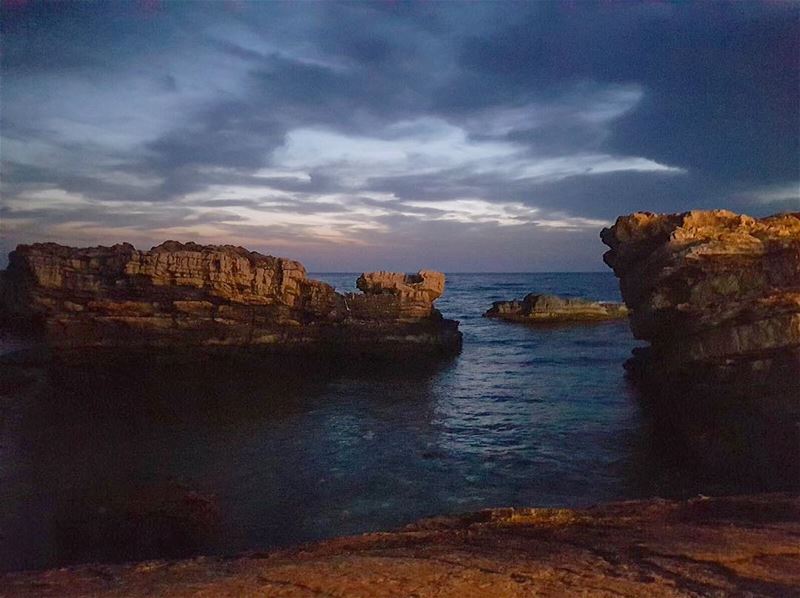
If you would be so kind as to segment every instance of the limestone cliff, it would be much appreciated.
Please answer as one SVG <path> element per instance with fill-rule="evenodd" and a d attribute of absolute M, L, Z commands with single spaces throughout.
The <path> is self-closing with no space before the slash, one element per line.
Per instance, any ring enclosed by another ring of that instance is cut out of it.
<path fill-rule="evenodd" d="M 445 278 L 442 273 L 424 270 L 415 275 L 387 272 L 378 272 L 363 274 L 357 279 L 357 287 L 370 297 L 369 303 L 376 304 L 375 296 L 383 296 L 389 305 L 396 303 L 398 312 L 392 316 L 402 318 L 417 318 L 430 316 L 433 302 L 444 292 Z"/>
<path fill-rule="evenodd" d="M 197 348 L 244 347 L 277 350 L 304 348 L 371 353 L 402 348 L 458 350 L 461 338 L 456 322 L 443 319 L 432 303 L 444 289 L 444 275 L 425 271 L 415 276 L 422 282 L 395 286 L 389 294 L 379 281 L 386 279 L 402 280 L 403 274 L 364 274 L 361 279 L 377 282 L 363 285 L 364 294 L 339 295 L 330 285 L 307 278 L 304 267 L 295 261 L 263 255 L 235 246 L 207 246 L 169 241 L 143 252 L 126 243 L 110 247 L 72 248 L 50 243 L 20 246 L 9 255 L 9 265 L 0 280 L 0 319 L 5 327 L 39 334 L 52 349 L 123 348 Z"/>
<path fill-rule="evenodd" d="M 577 298 L 567 298 L 550 295 L 531 294 L 525 296 L 522 300 L 502 301 L 494 302 L 491 308 L 484 313 L 484 317 L 494 317 L 510 321 L 529 323 L 547 323 L 588 322 L 625 318 L 628 312 L 626 306 L 615 303 L 598 302 Z"/>
<path fill-rule="evenodd" d="M 667 215 L 637 213 L 619 218 L 612 227 L 601 232 L 602 241 L 611 248 L 603 257 L 620 280 L 622 295 L 631 312 L 630 321 L 635 337 L 649 342 L 651 347 L 635 351 L 627 367 L 644 389 L 654 408 L 683 419 L 682 425 L 710 437 L 731 423 L 748 434 L 735 435 L 733 452 L 746 453 L 751 447 L 776 444 L 796 453 L 798 444 L 796 421 L 800 412 L 800 214 L 783 214 L 760 219 L 721 210 Z M 793 460 L 785 466 L 797 468 Z"/>
<path fill-rule="evenodd" d="M 603 257 L 619 278 L 623 297 L 631 312 L 630 320 L 635 337 L 651 342 L 653 360 L 663 368 L 679 370 L 700 363 L 725 367 L 736 361 L 736 367 L 766 368 L 765 360 L 771 362 L 800 350 L 800 214 L 787 214 L 759 219 L 723 211 L 664 215 L 639 213 L 619 218 L 613 227 L 602 232 L 602 239 L 611 249 Z"/>

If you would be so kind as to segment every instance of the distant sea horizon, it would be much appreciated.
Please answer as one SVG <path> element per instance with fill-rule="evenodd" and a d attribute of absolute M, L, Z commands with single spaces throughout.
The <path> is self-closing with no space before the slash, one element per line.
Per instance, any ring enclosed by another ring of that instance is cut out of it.
<path fill-rule="evenodd" d="M 401 270 L 385 269 L 383 271 L 394 271 L 408 273 L 414 273 L 420 270 L 427 269 L 433 269 L 442 272 L 446 275 L 501 275 L 505 274 L 512 275 L 541 274 L 552 275 L 565 274 L 563 275 L 580 274 L 614 273 L 609 268 L 594 270 L 546 270 L 524 271 L 496 271 L 492 270 L 480 271 L 463 271 L 441 270 L 430 268 L 421 267 L 421 268 Z M 307 270 L 307 275 L 341 275 L 358 274 L 369 271 L 381 271 L 381 270 L 352 270 L 330 271 Z"/>

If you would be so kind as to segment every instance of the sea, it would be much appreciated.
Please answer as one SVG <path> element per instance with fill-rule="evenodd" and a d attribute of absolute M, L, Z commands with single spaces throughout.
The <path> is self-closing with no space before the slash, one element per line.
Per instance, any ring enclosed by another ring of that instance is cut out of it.
<path fill-rule="evenodd" d="M 637 344 L 625 321 L 563 326 L 526 326 L 481 317 L 494 301 L 520 298 L 531 292 L 608 301 L 620 301 L 617 282 L 611 273 L 453 273 L 437 306 L 446 317 L 459 320 L 464 337 L 463 351 L 456 357 L 424 363 L 341 363 L 285 361 L 245 370 L 218 369 L 213 364 L 155 370 L 134 363 L 118 370 L 50 371 L 22 401 L 10 394 L 0 405 L 0 568 L 10 570 L 47 568 L 82 562 L 111 562 L 208 554 L 229 555 L 256 552 L 338 536 L 398 528 L 423 518 L 504 506 L 581 507 L 604 501 L 660 496 L 689 496 L 708 489 L 655 433 L 624 373 L 623 364 Z M 344 291 L 353 290 L 357 273 L 312 275 Z"/>

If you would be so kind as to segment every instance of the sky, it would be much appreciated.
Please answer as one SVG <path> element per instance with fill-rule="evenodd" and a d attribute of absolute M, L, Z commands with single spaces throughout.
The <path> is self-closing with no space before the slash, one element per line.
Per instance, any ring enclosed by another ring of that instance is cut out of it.
<path fill-rule="evenodd" d="M 800 209 L 800 3 L 786 2 L 471 2 L 157 2 L 45 2 L 2 0 L 0 115 L 0 267 L 16 244 L 47 240 L 83 246 L 127 241 L 145 249 L 166 239 L 241 246 L 302 261 L 309 271 L 340 271 L 437 269 L 447 271 L 587 271 L 604 269 L 599 231 L 624 213 L 724 208 L 757 216 Z"/>

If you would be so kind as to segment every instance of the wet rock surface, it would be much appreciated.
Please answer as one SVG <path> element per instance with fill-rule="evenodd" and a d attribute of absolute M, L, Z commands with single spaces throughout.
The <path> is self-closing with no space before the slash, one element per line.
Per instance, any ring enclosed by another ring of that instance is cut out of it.
<path fill-rule="evenodd" d="M 406 349 L 452 352 L 460 349 L 461 337 L 457 322 L 443 319 L 432 303 L 444 291 L 444 274 L 424 271 L 414 276 L 390 273 L 372 273 L 361 276 L 363 294 L 338 294 L 330 285 L 307 278 L 304 267 L 296 261 L 266 256 L 235 246 L 207 246 L 169 241 L 143 252 L 128 244 L 89 248 L 72 248 L 50 243 L 19 246 L 9 257 L 9 266 L 0 279 L 0 323 L 8 329 L 42 337 L 47 348 L 63 352 L 93 349 L 201 349 L 210 351 L 237 348 L 272 351 L 307 350 L 372 353 Z"/>
<path fill-rule="evenodd" d="M 800 497 L 779 494 L 725 498 L 700 498 L 679 502 L 656 500 L 608 504 L 583 510 L 551 509 L 493 509 L 469 515 L 425 520 L 400 531 L 343 538 L 288 550 L 230 558 L 207 557 L 178 561 L 152 561 L 123 565 L 86 565 L 41 572 L 10 573 L 0 576 L 0 594 L 7 596 L 406 596 L 569 596 L 800 596 Z"/>
<path fill-rule="evenodd" d="M 616 303 L 591 301 L 579 298 L 570 298 L 532 293 L 527 295 L 521 300 L 504 301 L 494 302 L 491 308 L 484 313 L 484 317 L 492 317 L 514 322 L 535 323 L 554 323 L 587 322 L 610 320 L 625 318 L 629 312 L 624 305 Z"/>
<path fill-rule="evenodd" d="M 659 421 L 670 426 L 692 449 L 697 458 L 716 460 L 731 471 L 750 471 L 763 478 L 800 480 L 800 467 L 795 461 L 800 445 L 800 214 L 783 214 L 760 219 L 721 210 L 667 215 L 639 213 L 619 218 L 614 226 L 603 231 L 600 238 L 611 248 L 603 257 L 619 278 L 623 299 L 631 311 L 630 320 L 635 337 L 649 342 L 649 347 L 637 349 L 626 367 L 643 392 L 643 399 Z"/>

